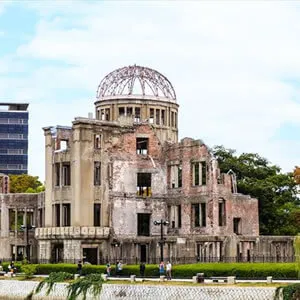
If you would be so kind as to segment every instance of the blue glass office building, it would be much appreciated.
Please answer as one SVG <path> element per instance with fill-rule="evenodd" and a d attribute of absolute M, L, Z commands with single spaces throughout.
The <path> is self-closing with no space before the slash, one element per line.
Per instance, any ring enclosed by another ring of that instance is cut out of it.
<path fill-rule="evenodd" d="M 29 104 L 23 103 L 0 103 L 0 173 L 9 174 L 27 174 L 28 170 L 28 124 L 29 114 L 27 110 Z"/>

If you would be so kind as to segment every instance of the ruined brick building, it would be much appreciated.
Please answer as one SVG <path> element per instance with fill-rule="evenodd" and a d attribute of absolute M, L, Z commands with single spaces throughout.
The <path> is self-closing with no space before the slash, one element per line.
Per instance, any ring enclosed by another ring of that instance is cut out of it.
<path fill-rule="evenodd" d="M 83 259 L 93 264 L 121 258 L 130 262 L 141 261 L 158 262 L 160 251 L 159 244 L 163 243 L 164 256 L 175 262 L 218 261 L 227 259 L 251 261 L 261 257 L 274 257 L 278 260 L 291 258 L 293 254 L 293 237 L 259 237 L 258 201 L 248 196 L 237 193 L 235 176 L 230 170 L 225 174 L 220 173 L 217 162 L 207 146 L 200 140 L 185 138 L 178 142 L 178 113 L 179 107 L 173 87 L 166 77 L 152 69 L 136 66 L 130 66 L 113 71 L 102 80 L 98 88 L 95 104 L 95 119 L 91 113 L 88 118 L 75 118 L 71 127 L 61 126 L 44 128 L 45 140 L 46 185 L 45 202 L 42 208 L 36 203 L 38 227 L 34 232 L 38 247 L 35 252 L 40 260 L 58 261 Z M 168 226 L 163 226 L 163 241 L 161 239 L 161 228 L 153 223 L 161 220 L 170 222 Z"/>

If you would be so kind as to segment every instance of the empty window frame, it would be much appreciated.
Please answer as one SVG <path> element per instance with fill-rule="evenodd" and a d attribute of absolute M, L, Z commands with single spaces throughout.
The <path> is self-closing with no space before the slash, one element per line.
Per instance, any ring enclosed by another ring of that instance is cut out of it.
<path fill-rule="evenodd" d="M 100 186 L 101 184 L 101 162 L 94 162 L 94 185 L 96 186 Z"/>
<path fill-rule="evenodd" d="M 174 112 L 171 112 L 171 127 L 174 127 L 175 123 L 175 121 Z"/>
<path fill-rule="evenodd" d="M 169 206 L 168 208 L 169 218 L 171 226 L 171 228 L 181 228 L 181 205 L 176 205 L 172 206 Z"/>
<path fill-rule="evenodd" d="M 149 123 L 153 124 L 154 122 L 154 109 L 152 108 L 150 108 L 150 110 Z"/>
<path fill-rule="evenodd" d="M 67 150 L 68 146 L 68 140 L 60 140 L 60 150 Z"/>
<path fill-rule="evenodd" d="M 97 149 L 101 149 L 101 135 L 97 134 L 95 134 L 94 137 L 94 148 Z"/>
<path fill-rule="evenodd" d="M 55 186 L 60 186 L 60 163 L 55 163 Z"/>
<path fill-rule="evenodd" d="M 108 108 L 106 109 L 105 110 L 105 120 L 109 121 L 110 119 L 110 109 Z"/>
<path fill-rule="evenodd" d="M 100 120 L 104 121 L 105 119 L 105 109 L 101 109 L 101 116 Z"/>
<path fill-rule="evenodd" d="M 54 207 L 54 226 L 56 227 L 60 227 L 60 204 L 55 204 Z"/>
<path fill-rule="evenodd" d="M 100 120 L 105 121 L 109 121 L 110 119 L 110 109 L 108 108 L 104 109 L 101 109 L 101 111 L 100 116 L 101 116 Z"/>
<path fill-rule="evenodd" d="M 44 213 L 42 208 L 39 208 L 38 211 L 38 227 L 44 227 Z"/>
<path fill-rule="evenodd" d="M 137 214 L 137 235 L 140 236 L 150 236 L 150 220 L 151 214 L 144 214 L 140 213 L 142 214 Z"/>
<path fill-rule="evenodd" d="M 225 200 L 223 199 L 219 199 L 218 208 L 219 213 L 218 217 L 219 221 L 219 226 L 225 226 L 226 224 L 226 211 Z"/>
<path fill-rule="evenodd" d="M 15 209 L 9 209 L 9 230 L 12 231 L 17 229 L 16 226 L 16 221 L 15 216 L 16 212 Z"/>
<path fill-rule="evenodd" d="M 35 225 L 34 218 L 33 211 L 27 211 L 26 214 L 26 224 L 29 225 Z"/>
<path fill-rule="evenodd" d="M 206 203 L 198 203 L 192 205 L 192 213 L 194 221 L 193 223 L 194 227 L 205 227 L 206 225 Z"/>
<path fill-rule="evenodd" d="M 149 139 L 147 138 L 136 138 L 136 153 L 139 155 L 147 155 L 148 153 L 148 143 Z"/>
<path fill-rule="evenodd" d="M 240 235 L 241 233 L 241 218 L 233 218 L 233 230 L 235 234 Z"/>
<path fill-rule="evenodd" d="M 161 110 L 161 125 L 166 125 L 166 118 L 165 115 L 166 117 L 165 110 Z"/>
<path fill-rule="evenodd" d="M 152 192 L 151 191 L 151 173 L 137 173 L 137 195 L 140 196 L 147 197 L 151 196 Z"/>
<path fill-rule="evenodd" d="M 70 226 L 71 224 L 71 206 L 68 202 L 68 204 L 63 204 L 62 207 L 62 211 L 63 215 L 62 224 L 63 222 L 62 226 Z"/>
<path fill-rule="evenodd" d="M 101 226 L 101 204 L 95 203 L 94 206 L 94 226 Z"/>
<path fill-rule="evenodd" d="M 135 122 L 139 123 L 140 121 L 141 116 L 140 113 L 140 108 L 136 107 L 135 108 L 135 115 L 134 122 Z"/>
<path fill-rule="evenodd" d="M 192 164 L 192 171 L 193 179 L 192 184 L 193 186 L 206 185 L 207 179 L 206 180 L 207 175 L 206 168 L 206 162 L 204 161 L 200 162 L 197 162 Z"/>
<path fill-rule="evenodd" d="M 119 116 L 125 116 L 125 107 L 119 107 Z"/>
<path fill-rule="evenodd" d="M 171 188 L 181 188 L 182 186 L 182 165 L 174 165 L 170 167 L 170 172 Z"/>
<path fill-rule="evenodd" d="M 155 115 L 156 121 L 156 125 L 160 125 L 160 109 L 156 109 L 156 117 Z"/>
<path fill-rule="evenodd" d="M 128 116 L 132 116 L 133 114 L 133 107 L 127 107 L 126 111 L 126 115 Z"/>
<path fill-rule="evenodd" d="M 70 186 L 71 184 L 71 170 L 70 163 L 64 163 L 62 164 L 63 186 Z"/>

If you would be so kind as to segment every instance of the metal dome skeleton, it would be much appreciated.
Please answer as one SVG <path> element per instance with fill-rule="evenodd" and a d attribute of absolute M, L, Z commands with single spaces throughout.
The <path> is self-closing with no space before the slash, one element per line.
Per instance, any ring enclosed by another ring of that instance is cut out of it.
<path fill-rule="evenodd" d="M 132 97 L 136 96 L 146 98 L 158 98 L 162 100 L 166 100 L 172 102 L 176 102 L 176 93 L 170 81 L 163 75 L 157 71 L 149 68 L 135 65 L 117 69 L 105 76 L 98 86 L 97 95 L 97 100 L 103 100 L 121 97 Z"/>

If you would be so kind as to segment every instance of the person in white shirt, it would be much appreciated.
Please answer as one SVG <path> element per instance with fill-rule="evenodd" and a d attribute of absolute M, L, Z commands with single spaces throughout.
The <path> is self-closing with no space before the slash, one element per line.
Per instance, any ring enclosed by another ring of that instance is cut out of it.
<path fill-rule="evenodd" d="M 172 266 L 170 262 L 168 261 L 166 265 L 166 268 L 167 280 L 171 280 L 171 276 Z"/>

